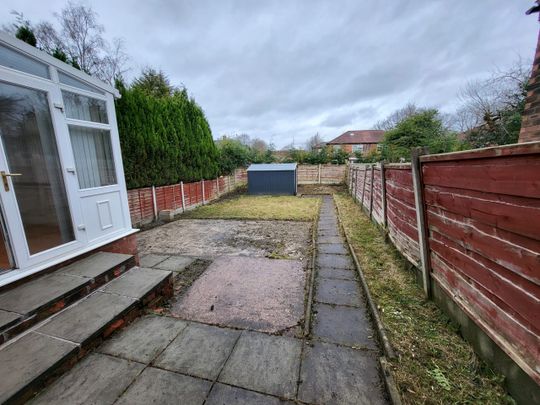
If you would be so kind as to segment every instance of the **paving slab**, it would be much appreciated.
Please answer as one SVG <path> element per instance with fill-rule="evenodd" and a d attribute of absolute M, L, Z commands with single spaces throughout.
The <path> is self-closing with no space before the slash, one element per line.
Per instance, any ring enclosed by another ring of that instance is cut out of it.
<path fill-rule="evenodd" d="M 317 242 L 318 245 L 332 243 L 342 243 L 343 239 L 341 235 L 318 235 Z"/>
<path fill-rule="evenodd" d="M 329 254 L 319 253 L 317 257 L 316 263 L 319 268 L 325 267 L 336 268 L 349 269 L 353 270 L 354 266 L 352 260 L 349 256 L 333 254 Z"/>
<path fill-rule="evenodd" d="M 348 255 L 349 251 L 343 243 L 330 243 L 328 244 L 321 244 L 317 246 L 317 249 L 320 254 L 331 254 Z"/>
<path fill-rule="evenodd" d="M 1 331 L 11 326 L 16 323 L 20 318 L 21 320 L 21 315 L 16 313 L 0 310 L 0 331 Z"/>
<path fill-rule="evenodd" d="M 316 301 L 329 304 L 354 306 L 358 307 L 362 306 L 362 295 L 356 281 L 335 279 L 318 278 L 316 285 L 316 292 L 315 299 Z"/>
<path fill-rule="evenodd" d="M 170 257 L 171 256 L 165 255 L 152 254 L 148 254 L 141 257 L 139 263 L 140 267 L 149 268 L 153 267 L 158 264 Z"/>
<path fill-rule="evenodd" d="M 128 297 L 111 294 L 96 292 L 60 313 L 38 329 L 37 331 L 44 334 L 57 337 L 81 344 L 85 343 L 90 339 L 97 335 L 114 320 L 133 307 L 137 302 L 135 299 Z"/>
<path fill-rule="evenodd" d="M 363 404 L 388 404 L 383 394 L 383 390 L 378 371 L 377 358 L 371 352 L 360 351 L 331 344 L 316 342 L 312 346 L 305 345 L 302 364 L 298 399 L 309 403 L 354 405 Z"/>
<path fill-rule="evenodd" d="M 184 319 L 224 326 L 229 326 L 274 333 L 298 326 L 304 314 L 304 296 L 305 274 L 302 261 L 232 256 L 222 256 L 213 261 L 201 277 L 196 280 L 182 298 L 172 306 L 170 313 Z"/>
<path fill-rule="evenodd" d="M 9 344 L 3 346 L 0 352 L 0 403 L 4 403 L 15 395 L 23 390 L 29 385 L 38 381 L 47 371 L 52 370 L 68 356 L 74 355 L 78 348 L 75 344 L 32 332 Z"/>
<path fill-rule="evenodd" d="M 251 391 L 218 383 L 217 382 L 212 389 L 204 405 L 255 405 L 253 404 L 262 405 L 281 405 L 289 402 L 282 401 L 278 398 L 261 394 Z"/>
<path fill-rule="evenodd" d="M 298 368 L 302 344 L 300 340 L 282 336 L 276 336 L 244 331 L 238 341 L 219 378 L 221 382 L 285 398 L 291 398 L 295 397 L 298 375 Z"/>
<path fill-rule="evenodd" d="M 98 348 L 100 352 L 148 364 L 170 344 L 187 325 L 186 322 L 174 318 L 159 316 L 145 316 L 134 323 L 106 342 Z"/>
<path fill-rule="evenodd" d="M 374 333 L 364 308 L 355 308 L 340 306 L 333 306 L 325 304 L 317 303 L 314 306 L 315 317 L 312 335 L 330 342 L 341 344 L 357 348 L 363 348 L 376 350 L 377 346 L 374 340 Z"/>
<path fill-rule="evenodd" d="M 80 260 L 59 270 L 60 273 L 74 275 L 93 279 L 105 273 L 115 267 L 120 265 L 133 257 L 132 255 L 116 253 L 103 252 L 99 252 Z"/>
<path fill-rule="evenodd" d="M 71 370 L 65 374 L 51 386 L 42 391 L 31 403 L 32 405 L 61 403 L 73 405 L 102 404 L 113 404 L 122 393 L 143 369 L 145 365 L 97 353 L 93 353 L 79 363 Z"/>
<path fill-rule="evenodd" d="M 319 278 L 339 279 L 344 280 L 349 280 L 356 281 L 356 275 L 353 270 L 342 269 L 330 268 L 321 268 L 317 270 L 317 274 Z"/>
<path fill-rule="evenodd" d="M 339 234 L 338 226 L 336 225 L 321 225 L 323 226 L 318 226 L 318 233 L 325 234 Z"/>
<path fill-rule="evenodd" d="M 172 273 L 168 271 L 143 268 L 133 268 L 121 276 L 113 280 L 102 288 L 100 290 L 101 292 L 116 294 L 137 299 L 142 299 L 164 280 L 171 276 Z"/>
<path fill-rule="evenodd" d="M 154 268 L 159 269 L 177 272 L 181 272 L 196 259 L 190 257 L 184 256 L 172 256 L 167 259 L 154 266 Z"/>
<path fill-rule="evenodd" d="M 118 400 L 115 404 L 122 405 L 145 405 L 149 404 L 172 405 L 185 404 L 194 405 L 203 404 L 206 397 L 211 387 L 211 382 L 150 367 L 145 370 Z"/>
<path fill-rule="evenodd" d="M 90 279 L 83 278 L 69 275 L 55 273 L 50 275 L 44 276 L 16 287 L 0 295 L 0 309 L 21 314 L 31 314 L 55 302 L 63 297 L 69 296 L 83 288 L 90 283 Z"/>
<path fill-rule="evenodd" d="M 216 327 L 202 324 L 191 323 L 187 327 L 165 350 L 153 364 L 157 367 L 212 380 L 216 379 L 224 364 L 231 352 L 240 333 L 236 330 Z"/>
<path fill-rule="evenodd" d="M 341 235 L 337 229 L 337 226 L 336 229 L 319 229 L 318 228 L 317 233 L 319 239 L 321 236 L 340 237 L 341 239 Z"/>

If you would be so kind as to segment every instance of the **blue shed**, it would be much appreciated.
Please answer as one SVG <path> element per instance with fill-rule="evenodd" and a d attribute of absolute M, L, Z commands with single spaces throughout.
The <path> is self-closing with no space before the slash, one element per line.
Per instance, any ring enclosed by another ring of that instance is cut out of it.
<path fill-rule="evenodd" d="M 255 195 L 296 195 L 297 191 L 297 163 L 284 163 L 282 164 L 251 164 L 247 170 L 248 180 L 248 194 Z"/>

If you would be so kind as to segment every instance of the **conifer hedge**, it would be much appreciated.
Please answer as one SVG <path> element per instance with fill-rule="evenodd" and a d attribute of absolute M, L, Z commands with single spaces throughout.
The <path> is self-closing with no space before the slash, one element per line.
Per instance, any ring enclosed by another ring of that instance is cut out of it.
<path fill-rule="evenodd" d="M 120 87 L 121 98 L 116 101 L 116 109 L 126 182 L 129 189 L 134 188 L 172 184 L 182 181 L 188 182 L 214 178 L 218 175 L 218 151 L 213 141 L 209 125 L 202 110 L 193 99 L 189 98 L 185 90 L 176 91 L 169 97 L 155 97 L 135 87 Z"/>

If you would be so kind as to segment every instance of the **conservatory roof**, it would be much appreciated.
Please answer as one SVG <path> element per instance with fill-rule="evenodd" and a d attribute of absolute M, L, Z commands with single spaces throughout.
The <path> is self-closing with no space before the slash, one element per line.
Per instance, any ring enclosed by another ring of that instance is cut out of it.
<path fill-rule="evenodd" d="M 107 93 L 111 93 L 116 97 L 120 97 L 118 90 L 109 84 L 102 81 L 81 71 L 42 51 L 4 32 L 0 31 L 0 47 L 22 54 L 22 55 L 58 69 L 59 72 L 67 76 L 86 83 L 88 86 L 97 88 Z M 14 69 L 18 71 L 18 69 L 0 61 L 1 66 Z"/>

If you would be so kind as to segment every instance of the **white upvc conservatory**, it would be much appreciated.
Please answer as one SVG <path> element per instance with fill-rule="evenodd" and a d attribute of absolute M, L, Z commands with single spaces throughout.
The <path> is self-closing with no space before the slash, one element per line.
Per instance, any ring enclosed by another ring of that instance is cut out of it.
<path fill-rule="evenodd" d="M 131 225 L 113 98 L 120 96 L 116 89 L 5 33 L 0 33 L 0 220 L 2 237 L 0 241 L 0 286 L 7 284 L 122 238 L 135 232 Z"/>

